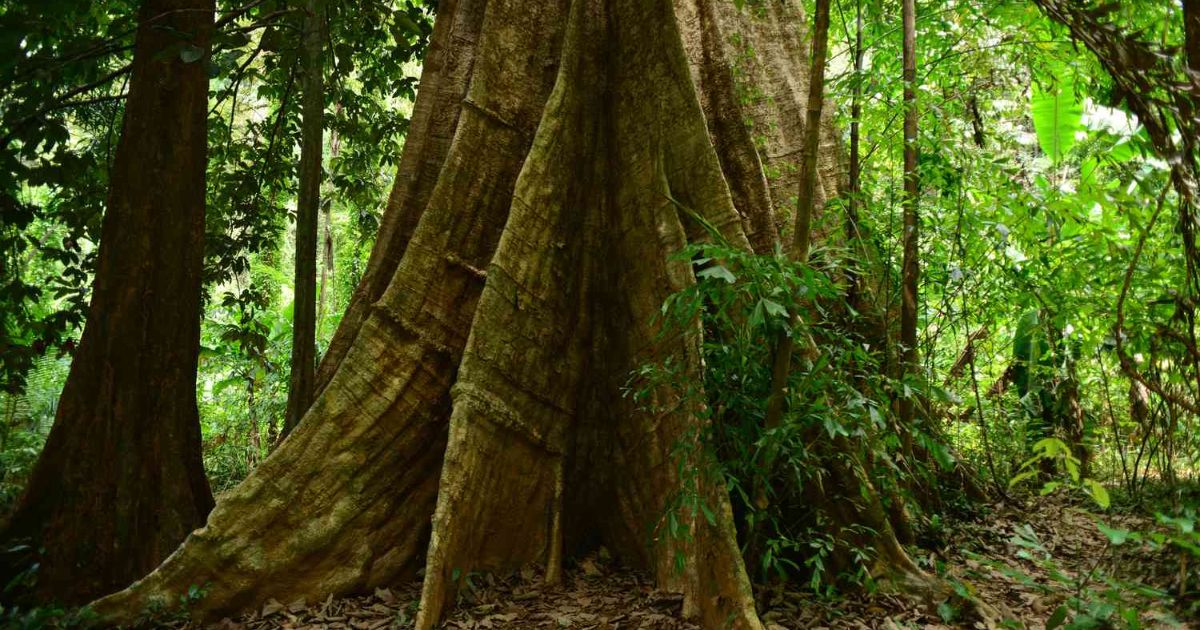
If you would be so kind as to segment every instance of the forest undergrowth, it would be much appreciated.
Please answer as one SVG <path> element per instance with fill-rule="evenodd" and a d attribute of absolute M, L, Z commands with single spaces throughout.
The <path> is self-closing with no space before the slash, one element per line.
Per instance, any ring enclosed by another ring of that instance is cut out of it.
<path fill-rule="evenodd" d="M 1175 545 L 1152 543 L 1153 534 L 1179 534 L 1178 523 L 1163 523 L 1145 515 L 1144 507 L 1120 506 L 1110 513 L 1098 514 L 1088 498 L 1024 495 L 986 506 L 970 520 L 948 519 L 925 543 L 917 562 L 1001 611 L 1001 628 L 1109 627 L 1192 628 L 1200 596 L 1189 550 Z M 533 565 L 513 574 L 472 576 L 442 628 L 461 630 L 516 630 L 533 628 L 695 630 L 701 627 L 681 618 L 681 597 L 656 589 L 650 577 L 619 566 L 604 549 L 571 563 L 560 585 L 545 585 L 543 568 Z M 962 623 L 953 597 L 933 603 L 892 591 L 826 597 L 790 583 L 759 588 L 757 596 L 767 630 L 948 629 L 986 626 L 981 623 Z M 164 627 L 221 630 L 401 630 L 412 626 L 420 595 L 420 582 L 376 589 L 373 595 L 319 601 L 265 602 L 253 613 L 208 624 L 192 624 L 183 618 Z M 1080 610 L 1093 615 L 1092 621 L 1077 615 Z"/>

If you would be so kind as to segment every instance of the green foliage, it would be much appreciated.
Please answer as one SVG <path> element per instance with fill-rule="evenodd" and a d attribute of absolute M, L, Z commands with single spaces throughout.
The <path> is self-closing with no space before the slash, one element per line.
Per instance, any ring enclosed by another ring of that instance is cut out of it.
<path fill-rule="evenodd" d="M 697 282 L 664 301 L 659 322 L 662 336 L 685 334 L 699 321 L 702 327 L 703 382 L 697 382 L 685 363 L 675 357 L 640 368 L 630 381 L 629 394 L 645 405 L 654 392 L 664 387 L 706 416 L 704 434 L 683 440 L 675 447 L 680 474 L 688 480 L 665 517 L 670 532 L 677 537 L 687 536 L 680 514 L 701 514 L 711 519 L 711 510 L 699 495 L 697 475 L 723 480 L 730 493 L 748 566 L 761 577 L 779 579 L 801 579 L 815 592 L 829 594 L 848 584 L 869 584 L 873 550 L 847 546 L 848 536 L 838 536 L 826 506 L 806 498 L 806 489 L 821 485 L 832 459 L 854 456 L 832 445 L 843 439 L 872 452 L 870 459 L 879 462 L 875 482 L 889 488 L 901 487 L 889 448 L 898 446 L 897 440 L 874 440 L 887 423 L 886 387 L 893 385 L 881 376 L 874 354 L 840 324 L 835 310 L 841 290 L 826 272 L 790 261 L 783 254 L 755 255 L 727 245 L 714 233 L 714 242 L 690 245 L 674 257 L 695 267 Z M 782 333 L 805 343 L 811 336 L 821 351 L 800 361 L 789 377 L 784 417 L 780 427 L 767 430 L 763 426 L 770 387 L 773 343 Z M 757 507 L 754 494 L 762 487 L 769 496 L 769 507 Z M 791 312 L 807 312 L 809 323 L 791 319 Z M 835 553 L 849 559 L 849 567 L 834 561 Z M 686 464 L 697 459 L 707 464 L 698 468 Z"/>
<path fill-rule="evenodd" d="M 1076 84 L 1072 69 L 1064 63 L 1051 62 L 1048 72 L 1049 76 L 1034 81 L 1032 92 L 1032 118 L 1042 152 L 1055 164 L 1061 163 L 1076 143 L 1076 134 L 1083 130 L 1083 106 L 1076 93 Z"/>
<path fill-rule="evenodd" d="M 20 2 L 0 11 L 0 47 L 8 51 L 0 65 L 0 280 L 0 389 L 18 394 L 24 388 L 26 375 L 41 355 L 71 353 L 83 323 L 106 198 L 108 168 L 119 132 L 125 86 L 136 28 L 137 2 Z M 218 290 L 248 273 L 255 256 L 273 256 L 286 236 L 296 185 L 299 134 L 298 51 L 289 31 L 297 27 L 298 11 L 286 0 L 246 3 L 218 1 L 218 29 L 209 58 L 197 47 L 183 43 L 178 53 L 185 61 L 204 62 L 210 73 L 209 158 L 206 257 L 206 286 Z M 330 4 L 327 108 L 331 135 L 328 195 L 338 200 L 336 210 L 351 218 L 336 244 L 366 256 L 378 225 L 378 209 L 401 148 L 417 80 L 417 62 L 428 44 L 434 2 L 411 0 L 354 0 Z"/>
<path fill-rule="evenodd" d="M 0 513 L 5 513 L 18 497 L 24 486 L 54 420 L 61 388 L 69 367 L 69 361 L 65 358 L 53 359 L 48 357 L 37 360 L 28 375 L 27 384 L 23 393 L 0 393 Z"/>
<path fill-rule="evenodd" d="M 1028 396 L 1037 382 L 1037 369 L 1046 365 L 1047 345 L 1037 309 L 1030 309 L 1023 314 L 1019 320 L 1014 335 L 1013 350 L 1014 380 L 1022 397 Z"/>
<path fill-rule="evenodd" d="M 1058 464 L 1068 473 L 1065 481 L 1045 481 L 1040 491 L 1041 495 L 1047 495 L 1065 487 L 1080 491 L 1092 499 L 1099 508 L 1108 509 L 1112 503 L 1108 491 L 1103 484 L 1095 479 L 1082 476 L 1080 460 L 1075 457 L 1070 446 L 1061 439 L 1051 437 L 1041 439 L 1033 445 L 1033 456 L 1021 464 L 1019 471 L 1009 482 L 1010 487 L 1045 475 L 1045 463 Z"/>
<path fill-rule="evenodd" d="M 84 321 L 107 192 L 107 172 L 120 130 L 126 74 L 131 57 L 138 2 L 21 1 L 0 11 L 0 64 L 0 315 L 0 412 L 5 413 L 0 444 L 0 505 L 13 502 L 53 420 L 53 408 Z M 210 75 L 209 152 L 204 318 L 198 384 L 206 464 L 215 490 L 232 487 L 268 453 L 285 405 L 290 347 L 291 225 L 295 194 L 299 136 L 298 43 L 292 35 L 300 15 L 288 0 L 249 3 L 219 0 L 212 55 L 202 59 L 198 47 L 182 45 L 176 53 L 188 61 L 206 64 Z M 327 144 L 321 240 L 325 243 L 319 344 L 327 343 L 364 269 L 379 221 L 380 206 L 400 153 L 436 3 L 413 0 L 354 0 L 329 4 L 327 57 Z M 42 373 L 47 364 L 63 365 L 48 376 Z"/>

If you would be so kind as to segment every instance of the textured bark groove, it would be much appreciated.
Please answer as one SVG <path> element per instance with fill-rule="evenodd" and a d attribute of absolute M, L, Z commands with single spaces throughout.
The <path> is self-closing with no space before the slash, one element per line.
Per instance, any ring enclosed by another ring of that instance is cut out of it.
<path fill-rule="evenodd" d="M 706 104 L 706 115 L 739 209 L 746 213 L 762 204 L 757 202 L 743 206 L 737 192 L 748 187 L 747 178 L 764 179 L 770 196 L 770 214 L 778 232 L 791 229 L 785 215 L 793 210 L 799 182 L 798 166 L 803 145 L 809 76 L 809 27 L 801 3 L 795 0 L 763 3 L 752 10 L 738 10 L 733 2 L 713 2 L 706 0 L 681 0 L 676 3 L 690 59 Z M 822 221 L 822 211 L 827 201 L 838 196 L 843 176 L 838 135 L 832 123 L 834 107 L 827 103 L 823 114 L 812 236 L 814 243 L 841 239 L 835 222 Z M 768 253 L 759 247 L 760 234 L 771 233 L 766 227 L 748 231 L 757 252 Z M 750 169 L 730 168 L 735 163 L 746 160 L 762 165 L 757 173 Z M 772 249 L 776 242 L 765 242 Z"/>
<path fill-rule="evenodd" d="M 646 408 L 621 395 L 632 369 L 673 356 L 701 382 L 700 330 L 664 339 L 652 321 L 666 296 L 695 282 L 690 264 L 668 256 L 707 234 L 694 212 L 736 246 L 771 252 L 779 241 L 777 209 L 790 204 L 796 186 L 788 168 L 801 146 L 807 75 L 799 1 L 769 2 L 763 16 L 736 12 L 726 0 L 450 0 L 441 6 L 408 142 L 370 266 L 321 368 L 322 389 L 301 424 L 158 570 L 126 590 L 95 603 L 109 621 L 127 621 L 153 602 L 175 602 L 190 584 L 211 584 L 193 612 L 204 617 L 243 610 L 265 600 L 319 599 L 414 577 L 424 561 L 425 581 L 418 628 L 434 628 L 455 596 L 458 576 L 543 562 L 553 581 L 567 556 L 604 544 L 629 565 L 650 571 L 662 587 L 685 593 L 685 611 L 708 627 L 760 629 L 724 486 L 710 479 L 695 447 L 701 410 L 680 405 L 675 391 L 654 391 Z M 675 512 L 687 534 L 672 537 L 664 523 L 669 510 L 686 493 L 710 508 L 712 520 L 686 507 Z M 827 195 L 838 189 L 831 128 L 819 175 Z M 763 81 L 772 92 L 764 101 L 744 102 L 736 96 L 740 80 Z M 746 42 L 764 52 L 745 69 L 731 63 Z M 853 522 L 871 505 L 845 517 Z"/>
<path fill-rule="evenodd" d="M 436 186 L 457 130 L 463 100 L 470 84 L 486 0 L 450 0 L 442 5 L 424 62 L 416 103 L 395 179 L 366 270 L 318 368 L 316 379 L 316 394 L 324 389 L 346 355 L 370 309 L 389 284 Z"/>
<path fill-rule="evenodd" d="M 699 212 L 733 241 L 748 245 L 709 140 L 668 1 L 574 1 L 558 79 L 517 186 L 507 226 L 491 265 L 454 390 L 454 406 L 417 628 L 433 628 L 455 590 L 454 577 L 479 569 L 510 569 L 532 561 L 545 562 L 554 580 L 564 550 L 578 550 L 588 537 L 575 513 L 582 513 L 626 562 L 653 570 L 660 583 L 686 592 L 689 612 L 698 613 L 708 627 L 758 627 L 748 583 L 730 526 L 728 499 L 711 490 L 703 491 L 726 527 L 710 527 L 691 513 L 691 541 L 648 541 L 679 484 L 671 451 L 697 420 L 687 409 L 667 417 L 652 417 L 623 403 L 616 375 L 626 374 L 661 351 L 647 322 L 667 295 L 693 281 L 687 265 L 665 262 L 666 254 L 686 244 L 685 229 L 672 198 Z M 672 564 L 677 545 L 684 544 L 690 567 L 680 575 Z M 609 403 L 583 408 L 579 402 L 586 397 Z M 603 349 L 591 339 L 598 332 L 609 341 Z M 691 348 L 692 369 L 699 372 L 698 352 Z M 577 424 L 590 424 L 581 443 Z M 608 468 L 626 471 L 618 474 L 591 473 Z M 625 270 L 606 273 L 605 265 Z"/>
<path fill-rule="evenodd" d="M 194 607 L 198 616 L 244 610 L 271 597 L 284 601 L 350 592 L 413 577 L 420 567 L 436 499 L 450 407 L 449 393 L 483 283 L 483 274 L 505 222 L 514 182 L 551 85 L 543 64 L 557 58 L 558 39 L 548 36 L 562 12 L 555 4 L 531 9 L 516 1 L 481 3 L 465 0 L 445 6 L 442 19 L 459 24 L 475 17 L 494 27 L 480 38 L 480 45 L 501 51 L 512 47 L 496 24 L 518 24 L 530 34 L 520 40 L 531 48 L 516 54 L 497 53 L 488 63 L 473 66 L 467 97 L 476 107 L 463 108 L 435 186 L 389 285 L 367 311 L 339 365 L 302 422 L 259 468 L 215 508 L 206 527 L 196 531 L 162 566 L 130 588 L 96 603 L 95 609 L 115 621 L 131 621 L 149 606 L 174 604 L 190 585 L 211 585 L 209 595 Z M 436 78 L 421 99 L 442 95 Z M 438 29 L 442 47 L 454 31 Z"/>

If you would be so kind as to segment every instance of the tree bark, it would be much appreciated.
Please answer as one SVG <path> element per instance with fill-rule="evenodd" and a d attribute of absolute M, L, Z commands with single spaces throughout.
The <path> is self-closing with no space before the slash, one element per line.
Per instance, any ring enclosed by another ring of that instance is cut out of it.
<path fill-rule="evenodd" d="M 295 241 L 295 263 L 291 368 L 287 406 L 281 437 L 286 437 L 298 423 L 311 404 L 315 386 L 316 354 L 316 272 L 318 217 L 323 156 L 324 73 L 323 60 L 324 4 L 322 0 L 307 0 L 305 5 L 303 55 L 304 83 L 302 109 L 302 139 Z"/>
<path fill-rule="evenodd" d="M 1200 73 L 1200 0 L 1183 0 L 1183 10 L 1185 37 L 1185 47 L 1187 58 L 1187 64 L 1193 72 Z"/>
<path fill-rule="evenodd" d="M 473 73 L 485 2 L 453 2 L 440 8 L 423 65 L 418 94 L 394 184 L 387 202 L 382 221 L 365 271 L 319 365 L 316 377 L 315 394 L 319 394 L 328 384 L 348 353 L 373 304 L 380 299 L 396 271 L 420 218 L 429 205 L 459 124 L 463 103 Z M 497 184 L 510 190 L 516 178 L 515 172 L 501 174 Z"/>
<path fill-rule="evenodd" d="M 113 164 L 88 320 L 60 400 L 55 423 L 23 497 L 0 537 L 9 542 L 24 538 L 43 551 L 37 573 L 36 592 L 75 604 L 112 591 L 149 572 L 195 528 L 203 523 L 213 503 L 202 465 L 196 387 L 205 220 L 206 123 L 208 75 L 205 68 L 214 14 L 213 0 L 146 0 L 141 7 L 124 124 Z M 6 559 L 6 576 L 23 569 L 21 558 Z"/>
<path fill-rule="evenodd" d="M 685 612 L 706 626 L 760 629 L 733 526 L 728 494 L 696 442 L 704 427 L 701 410 L 672 390 L 655 389 L 647 406 L 621 394 L 633 369 L 674 356 L 696 383 L 702 382 L 699 322 L 689 334 L 663 337 L 653 319 L 667 296 L 695 282 L 691 265 L 669 255 L 709 234 L 682 206 L 692 210 L 735 246 L 766 252 L 779 246 L 777 211 L 797 190 L 796 176 L 766 177 L 802 148 L 808 65 L 802 39 L 803 15 L 800 1 L 773 2 L 745 14 L 724 0 L 449 0 L 441 3 L 407 144 L 370 268 L 320 370 L 327 379 L 302 423 L 158 570 L 124 591 L 94 603 L 106 622 L 126 621 L 156 602 L 173 602 L 193 584 L 212 584 L 193 612 L 202 618 L 247 609 L 269 598 L 314 600 L 426 575 L 417 628 L 434 628 L 454 599 L 461 579 L 473 571 L 506 571 L 537 561 L 557 580 L 565 559 L 603 544 L 630 566 L 650 571 L 661 587 L 685 593 Z M 826 496 L 841 520 L 866 526 L 836 530 L 878 550 L 878 574 L 924 579 L 897 543 L 879 502 L 852 454 L 831 473 Z M 823 124 L 814 197 L 837 193 L 836 138 Z M 738 76 L 758 81 L 774 97 L 750 104 L 737 99 Z M 738 67 L 743 45 L 759 56 Z"/>

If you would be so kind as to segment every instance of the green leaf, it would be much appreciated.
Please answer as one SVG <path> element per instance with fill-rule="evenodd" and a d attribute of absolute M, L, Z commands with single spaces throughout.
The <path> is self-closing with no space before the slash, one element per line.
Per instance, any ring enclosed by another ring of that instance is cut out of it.
<path fill-rule="evenodd" d="M 1047 458 L 1053 458 L 1066 449 L 1065 443 L 1061 439 L 1051 437 L 1049 438 L 1044 438 L 1035 443 L 1031 449 L 1035 452 L 1040 453 Z"/>
<path fill-rule="evenodd" d="M 1093 479 L 1088 478 L 1083 480 L 1086 488 L 1093 499 L 1103 509 L 1107 509 L 1110 505 L 1110 497 L 1108 491 L 1100 482 Z"/>
<path fill-rule="evenodd" d="M 715 265 L 696 273 L 697 277 L 702 278 L 715 278 L 724 280 L 731 284 L 736 282 L 736 276 L 726 268 L 720 265 Z"/>
<path fill-rule="evenodd" d="M 937 607 L 937 612 L 944 623 L 952 623 L 958 616 L 959 610 L 948 601 L 942 601 Z"/>
<path fill-rule="evenodd" d="M 1068 613 L 1068 609 L 1065 605 L 1061 605 L 1054 611 L 1049 619 L 1047 619 L 1045 626 L 1046 630 L 1054 630 L 1062 625 L 1066 619 Z"/>
<path fill-rule="evenodd" d="M 1026 471 L 1014 476 L 1009 482 L 1008 486 L 1011 488 L 1026 480 L 1031 478 L 1039 474 L 1038 471 Z"/>
<path fill-rule="evenodd" d="M 787 315 L 787 312 L 786 308 L 778 303 L 768 299 L 764 298 L 761 301 L 767 313 L 773 316 L 779 317 L 783 317 Z"/>
<path fill-rule="evenodd" d="M 1083 128 L 1082 118 L 1083 108 L 1076 94 L 1074 72 L 1064 64 L 1053 64 L 1051 69 L 1053 76 L 1048 78 L 1044 87 L 1041 82 L 1035 81 L 1032 90 L 1032 116 L 1037 137 L 1042 150 L 1055 164 L 1059 163 L 1075 144 L 1075 134 Z"/>
<path fill-rule="evenodd" d="M 201 48 L 190 44 L 188 44 L 181 47 L 179 54 L 180 59 L 185 63 L 192 63 L 197 61 L 203 57 L 205 51 Z"/>
<path fill-rule="evenodd" d="M 751 313 L 748 323 L 752 329 L 760 327 L 765 321 L 765 315 L 762 301 L 759 301 L 755 306 Z"/>
<path fill-rule="evenodd" d="M 1158 514 L 1158 521 L 1163 524 L 1173 525 L 1178 528 L 1181 533 L 1191 533 L 1195 531 L 1195 519 L 1190 517 L 1173 517 L 1162 514 Z"/>
<path fill-rule="evenodd" d="M 1131 531 L 1117 528 L 1110 528 L 1101 522 L 1097 522 L 1097 526 L 1115 547 L 1124 544 L 1129 538 Z"/>
<path fill-rule="evenodd" d="M 1100 165 L 1099 159 L 1093 157 L 1089 157 L 1082 162 L 1080 169 L 1080 180 L 1084 185 L 1094 186 L 1096 183 L 1096 172 Z"/>

